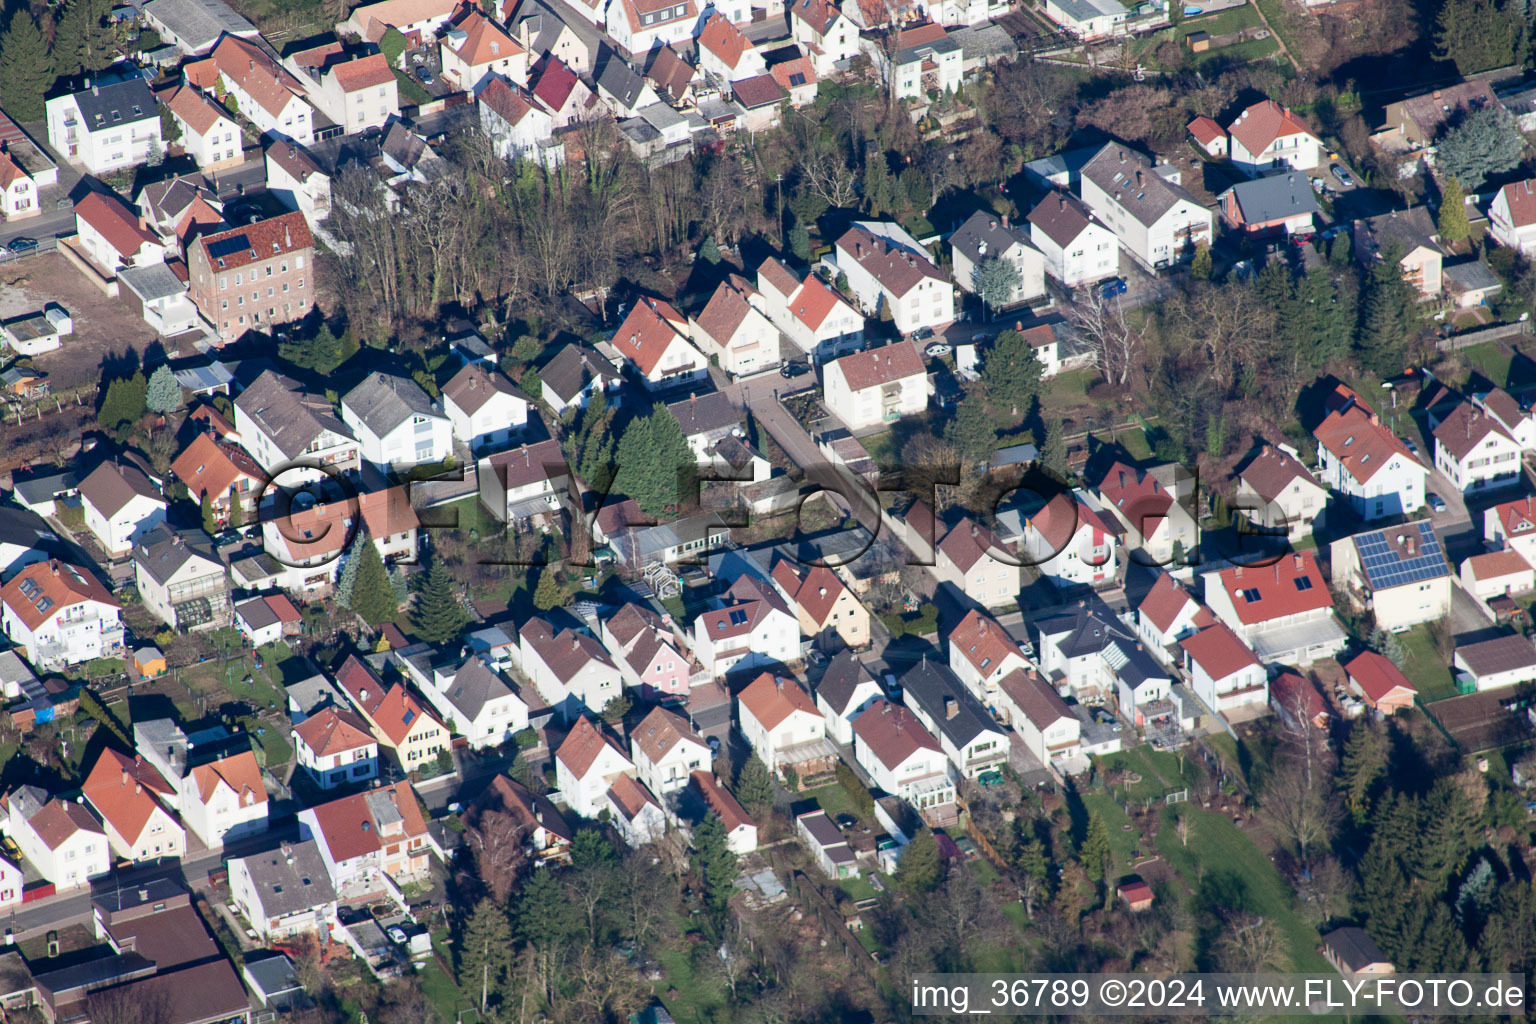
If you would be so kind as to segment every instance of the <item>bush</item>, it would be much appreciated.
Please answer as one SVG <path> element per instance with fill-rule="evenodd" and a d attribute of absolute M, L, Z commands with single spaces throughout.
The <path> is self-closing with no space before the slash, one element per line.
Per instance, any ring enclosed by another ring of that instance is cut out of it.
<path fill-rule="evenodd" d="M 538 738 L 537 731 L 530 727 L 522 730 L 514 734 L 513 741 L 520 751 L 535 746 L 538 742 Z"/>
<path fill-rule="evenodd" d="M 875 802 L 872 794 L 862 783 L 849 765 L 843 761 L 839 761 L 836 767 L 836 775 L 839 783 L 852 801 L 859 814 L 866 818 L 873 815 Z"/>

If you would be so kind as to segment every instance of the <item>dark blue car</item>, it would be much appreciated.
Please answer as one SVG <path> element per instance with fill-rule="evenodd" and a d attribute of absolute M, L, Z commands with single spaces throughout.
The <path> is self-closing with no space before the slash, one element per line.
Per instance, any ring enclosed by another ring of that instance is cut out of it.
<path fill-rule="evenodd" d="M 1116 277 L 1102 283 L 1099 287 L 1099 293 L 1102 298 L 1110 298 L 1125 294 L 1127 290 L 1127 282 L 1122 278 Z"/>

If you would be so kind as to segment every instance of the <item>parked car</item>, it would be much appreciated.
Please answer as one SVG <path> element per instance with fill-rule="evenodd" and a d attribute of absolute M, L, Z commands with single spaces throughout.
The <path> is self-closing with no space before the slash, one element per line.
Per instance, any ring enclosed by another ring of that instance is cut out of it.
<path fill-rule="evenodd" d="M 12 240 L 6 248 L 10 253 L 17 254 L 36 249 L 39 244 L 35 238 L 25 237 L 19 237 Z"/>
<path fill-rule="evenodd" d="M 721 747 L 721 739 L 717 736 L 708 736 L 707 743 L 712 755 L 717 754 Z"/>
<path fill-rule="evenodd" d="M 953 351 L 950 345 L 942 341 L 935 341 L 926 346 L 924 353 L 929 357 L 939 357 L 950 354 Z"/>
<path fill-rule="evenodd" d="M 417 76 L 424 85 L 432 85 L 434 82 L 434 77 L 431 69 L 425 66 L 421 66 L 416 69 Z"/>
<path fill-rule="evenodd" d="M 411 60 L 414 65 L 419 66 L 425 65 L 427 62 L 427 57 L 425 53 L 421 51 L 416 51 L 411 56 Z"/>
<path fill-rule="evenodd" d="M 395 943 L 403 945 L 408 942 L 408 936 L 402 928 L 396 925 L 388 928 L 386 932 L 389 939 Z"/>
<path fill-rule="evenodd" d="M 1333 163 L 1330 168 L 1334 176 L 1344 187 L 1349 188 L 1354 186 L 1354 181 L 1348 170 L 1338 163 Z"/>
<path fill-rule="evenodd" d="M 781 376 L 786 379 L 793 379 L 806 373 L 809 372 L 809 367 L 803 363 L 795 362 L 787 362 L 782 365 L 780 372 Z"/>
<path fill-rule="evenodd" d="M 1100 296 L 1106 299 L 1126 294 L 1128 287 L 1127 282 L 1122 278 L 1116 277 L 1103 282 L 1098 286 Z"/>
<path fill-rule="evenodd" d="M 1412 454 L 1416 455 L 1420 452 L 1415 442 L 1408 438 L 1405 437 L 1401 439 L 1408 451 Z"/>
<path fill-rule="evenodd" d="M 920 327 L 912 335 L 915 340 L 922 341 L 933 337 L 935 332 L 929 327 Z"/>
<path fill-rule="evenodd" d="M 1435 512 L 1442 512 L 1446 510 L 1447 505 L 1443 498 L 1434 492 L 1427 492 L 1425 500 L 1430 509 Z"/>

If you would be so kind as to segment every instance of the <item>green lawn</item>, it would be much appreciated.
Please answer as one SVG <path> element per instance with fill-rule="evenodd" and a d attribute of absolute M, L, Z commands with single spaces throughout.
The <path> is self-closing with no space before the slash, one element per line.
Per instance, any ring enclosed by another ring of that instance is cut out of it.
<path fill-rule="evenodd" d="M 867 875 L 861 873 L 860 877 L 840 879 L 836 884 L 855 901 L 877 898 L 877 893 Z"/>
<path fill-rule="evenodd" d="M 1294 53 L 1296 44 L 1294 36 L 1290 29 L 1282 0 L 1255 0 L 1256 4 L 1273 30 L 1280 38 L 1290 52 Z"/>
<path fill-rule="evenodd" d="M 1140 840 L 1140 834 L 1134 827 L 1126 828 L 1130 823 L 1129 817 L 1108 794 L 1101 792 L 1092 792 L 1083 795 L 1082 800 L 1085 808 L 1091 813 L 1098 812 L 1108 831 L 1111 845 L 1115 854 L 1115 869 L 1120 875 L 1129 872 Z"/>
<path fill-rule="evenodd" d="M 1088 368 L 1059 373 L 1053 378 L 1048 397 L 1063 403 L 1076 404 L 1087 400 L 1087 389 L 1098 377 L 1097 371 Z"/>
<path fill-rule="evenodd" d="M 1136 801 L 1160 798 L 1169 792 L 1188 788 L 1198 776 L 1198 770 L 1187 757 L 1182 764 L 1182 775 L 1180 760 L 1177 754 L 1138 746 L 1099 758 L 1101 765 L 1106 769 L 1134 772 L 1142 777 L 1140 782 L 1128 784 L 1123 791 L 1126 797 Z"/>
<path fill-rule="evenodd" d="M 1232 8 L 1210 15 L 1205 15 L 1184 18 L 1175 31 L 1180 39 L 1196 31 L 1205 31 L 1214 36 L 1230 34 L 1258 26 L 1262 23 L 1257 12 L 1250 3 L 1243 6 Z"/>
<path fill-rule="evenodd" d="M 441 1020 L 457 1020 L 458 1011 L 472 1008 L 472 1004 L 462 993 L 455 980 L 442 965 L 438 957 L 434 957 L 428 960 L 425 968 L 419 975 L 423 992 L 436 1009 Z M 451 960 L 451 953 L 448 947 L 448 929 L 441 929 L 433 934 L 433 945 L 444 960 Z"/>
<path fill-rule="evenodd" d="M 397 82 L 397 89 L 399 100 L 402 105 L 419 105 L 431 102 L 434 97 L 411 77 L 404 72 L 397 68 L 393 71 Z"/>
<path fill-rule="evenodd" d="M 894 433 L 890 431 L 885 431 L 859 438 L 860 443 L 864 446 L 876 463 L 883 468 L 896 466 L 899 462 L 899 453 L 896 443 Z"/>
<path fill-rule="evenodd" d="M 1460 354 L 1497 387 L 1507 387 L 1513 360 L 1512 353 L 1497 341 L 1490 341 L 1462 349 Z"/>
<path fill-rule="evenodd" d="M 1194 891 L 1197 910 L 1203 888 L 1223 893 L 1223 901 L 1273 921 L 1288 942 L 1290 963 L 1284 966 L 1291 971 L 1327 973 L 1329 966 L 1316 951 L 1320 939 L 1317 931 L 1296 914 L 1292 906 L 1292 893 L 1271 863 L 1248 836 L 1223 815 L 1184 805 L 1165 809 L 1156 842 L 1159 852 Z M 1173 826 L 1180 811 L 1194 816 L 1188 847 L 1183 846 Z"/>
<path fill-rule="evenodd" d="M 1215 47 L 1199 55 L 1199 62 L 1205 64 L 1220 61 L 1224 63 L 1247 63 L 1271 56 L 1279 51 L 1279 45 L 1273 36 L 1262 39 L 1250 39 L 1219 48 Z"/>
<path fill-rule="evenodd" d="M 797 795 L 801 799 L 814 799 L 828 816 L 833 817 L 841 813 L 851 814 L 855 817 L 861 817 L 848 793 L 840 784 L 835 783 L 817 789 L 805 791 Z"/>
<path fill-rule="evenodd" d="M 715 1020 L 720 1011 L 725 1008 L 724 992 L 713 979 L 695 974 L 685 946 L 680 949 L 670 949 L 660 953 L 658 957 L 662 968 L 665 987 L 658 986 L 659 990 L 669 994 L 662 996 L 662 1001 L 675 1020 L 685 1024 Z"/>
<path fill-rule="evenodd" d="M 1419 692 L 1421 699 L 1427 702 L 1457 695 L 1457 691 L 1450 669 L 1445 660 L 1438 653 L 1426 627 L 1422 625 L 1398 636 L 1408 656 L 1402 668 L 1404 673 Z"/>

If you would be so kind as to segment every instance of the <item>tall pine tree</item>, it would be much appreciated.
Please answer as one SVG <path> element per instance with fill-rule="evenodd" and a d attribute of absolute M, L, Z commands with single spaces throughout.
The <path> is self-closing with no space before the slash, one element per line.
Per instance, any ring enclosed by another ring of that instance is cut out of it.
<path fill-rule="evenodd" d="M 61 76 L 72 76 L 82 74 L 88 77 L 110 65 L 116 57 L 115 31 L 108 20 L 113 0 L 69 0 L 60 18 L 55 37 L 56 73 Z"/>
<path fill-rule="evenodd" d="M 1009 407 L 1013 417 L 1019 416 L 1040 393 L 1043 367 L 1034 347 L 1018 331 L 1006 330 L 999 334 L 983 368 L 982 377 L 991 398 L 1001 406 Z"/>
<path fill-rule="evenodd" d="M 371 626 L 376 627 L 395 620 L 398 613 L 398 601 L 377 546 L 365 531 L 360 531 L 353 544 L 354 553 L 351 560 L 358 562 L 356 579 L 351 597 L 351 609 Z"/>
<path fill-rule="evenodd" d="M 1446 178 L 1441 190 L 1441 201 L 1437 219 L 1437 230 L 1443 240 L 1454 245 L 1460 244 L 1469 237 L 1471 229 L 1465 206 L 1466 198 L 1464 188 L 1453 174 Z"/>
<path fill-rule="evenodd" d="M 470 619 L 458 596 L 452 579 L 441 562 L 434 560 L 426 575 L 426 581 L 418 597 L 412 616 L 413 631 L 424 641 L 433 644 L 446 644 L 455 639 Z"/>
<path fill-rule="evenodd" d="M 496 1003 L 508 979 L 509 967 L 513 960 L 513 939 L 511 923 L 506 910 L 490 898 L 483 898 L 464 924 L 458 943 L 458 979 L 461 990 L 468 995 L 472 995 L 477 1006 L 483 1011 Z"/>
<path fill-rule="evenodd" d="M 865 163 L 862 185 L 863 196 L 868 214 L 878 217 L 894 212 L 896 204 L 895 187 L 884 151 L 875 146 L 867 146 L 865 154 Z"/>
<path fill-rule="evenodd" d="M 664 515 L 688 498 L 695 459 L 677 420 L 662 403 L 657 403 L 649 415 L 635 418 L 625 427 L 617 448 L 614 487 L 616 491 L 636 501 L 646 514 L 656 516 Z"/>
<path fill-rule="evenodd" d="M 45 117 L 44 98 L 55 78 L 52 56 L 45 38 L 36 20 L 23 8 L 12 13 L 5 31 L 0 36 L 0 104 L 8 114 L 19 122 L 41 121 Z"/>
<path fill-rule="evenodd" d="M 1403 276 L 1400 264 L 1402 253 L 1391 247 L 1371 269 L 1362 303 L 1356 341 L 1357 355 L 1363 365 L 1372 372 L 1384 377 L 1401 373 L 1408 334 L 1416 326 L 1413 318 L 1415 302 L 1411 288 Z"/>
<path fill-rule="evenodd" d="M 772 806 L 774 794 L 772 777 L 766 765 L 758 755 L 754 752 L 742 766 L 737 778 L 733 794 L 745 808 L 755 815 L 759 815 Z"/>
<path fill-rule="evenodd" d="M 706 907 L 717 917 L 723 913 L 733 889 L 738 867 L 737 855 L 729 848 L 726 832 L 718 815 L 708 812 L 694 829 L 692 846 L 694 866 L 704 884 L 704 899 Z"/>

